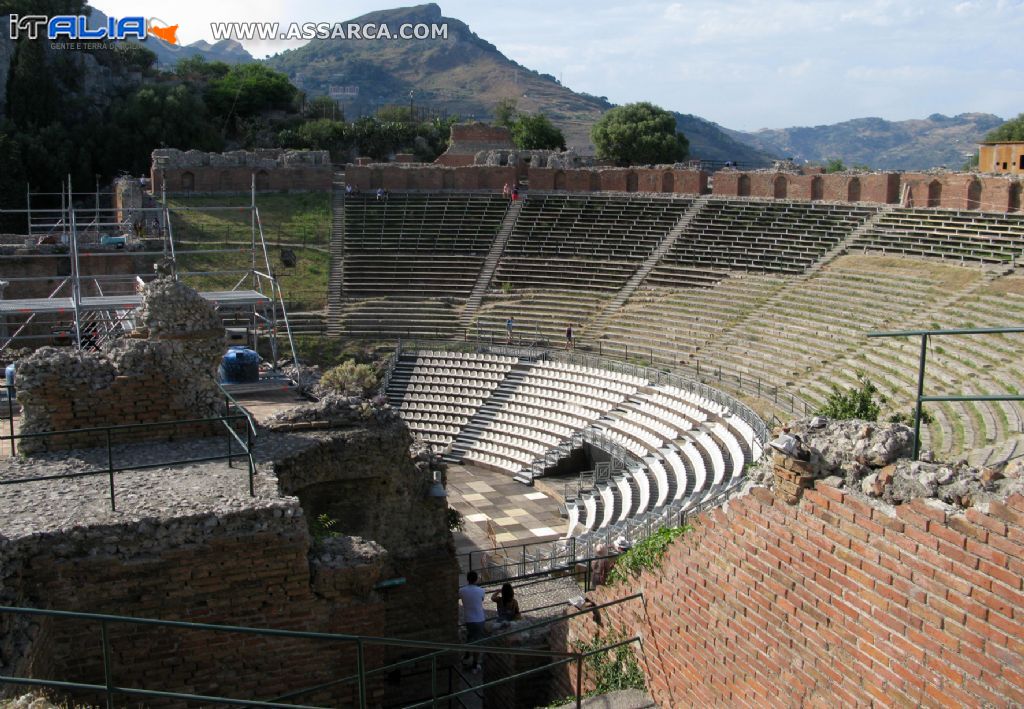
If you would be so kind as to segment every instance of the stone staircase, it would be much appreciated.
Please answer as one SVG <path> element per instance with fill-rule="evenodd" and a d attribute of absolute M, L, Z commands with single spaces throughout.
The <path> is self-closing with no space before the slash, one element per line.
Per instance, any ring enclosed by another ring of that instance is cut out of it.
<path fill-rule="evenodd" d="M 461 319 L 463 325 L 468 325 L 472 320 L 475 313 L 481 304 L 486 293 L 505 247 L 524 204 L 524 200 L 516 200 L 511 202 L 498 232 L 486 257 L 477 282 L 473 288 L 462 312 Z"/>
<path fill-rule="evenodd" d="M 831 250 L 826 253 L 806 270 L 803 275 L 805 279 L 813 275 L 840 256 L 848 252 L 850 246 L 873 231 L 885 216 L 893 210 L 893 205 L 885 205 L 861 224 Z"/>
<path fill-rule="evenodd" d="M 586 328 L 591 332 L 601 332 L 610 317 L 622 307 L 663 257 L 672 247 L 689 226 L 692 221 L 710 199 L 710 195 L 701 195 L 693 201 L 674 226 L 665 236 L 657 247 L 597 316 Z"/>
<path fill-rule="evenodd" d="M 330 241 L 330 256 L 331 260 L 328 289 L 327 323 L 326 332 L 329 337 L 336 337 L 342 334 L 343 301 L 342 296 L 343 283 L 345 216 L 344 206 L 345 202 L 345 192 L 344 173 L 335 173 L 332 188 L 332 221 Z"/>
<path fill-rule="evenodd" d="M 452 443 L 451 448 L 444 458 L 447 462 L 461 462 L 462 458 L 494 419 L 504 404 L 512 398 L 533 366 L 532 362 L 525 362 L 521 361 L 513 365 L 511 370 L 507 372 L 501 384 L 496 388 L 465 425 Z"/>

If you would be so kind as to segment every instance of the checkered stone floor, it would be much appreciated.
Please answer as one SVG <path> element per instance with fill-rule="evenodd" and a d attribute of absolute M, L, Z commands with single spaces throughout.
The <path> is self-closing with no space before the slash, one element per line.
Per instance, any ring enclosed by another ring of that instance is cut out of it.
<path fill-rule="evenodd" d="M 511 546 L 533 542 L 554 540 L 564 536 L 568 523 L 559 515 L 558 502 L 545 494 L 515 481 L 508 475 L 473 466 L 448 465 L 448 504 L 462 513 L 466 524 L 463 533 L 456 535 L 457 551 L 461 553 L 475 549 L 486 549 L 492 546 L 489 533 L 493 533 L 494 542 L 499 546 Z"/>

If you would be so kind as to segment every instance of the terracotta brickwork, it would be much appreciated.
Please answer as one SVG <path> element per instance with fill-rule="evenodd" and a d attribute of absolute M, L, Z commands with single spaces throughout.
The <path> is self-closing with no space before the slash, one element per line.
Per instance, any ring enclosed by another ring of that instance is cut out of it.
<path fill-rule="evenodd" d="M 1018 496 L 955 516 L 922 499 L 897 507 L 892 516 L 820 481 L 791 506 L 763 487 L 695 520 L 693 530 L 670 548 L 660 571 L 647 573 L 628 587 L 601 588 L 590 597 L 599 604 L 639 589 L 645 599 L 602 611 L 600 627 L 591 618 L 572 620 L 555 647 L 614 629 L 643 637 L 640 657 L 652 694 L 660 706 L 848 706 L 874 704 L 885 706 L 1017 706 L 1024 702 L 1024 497 Z M 562 678 L 563 690 L 573 681 L 567 672 Z"/>
<path fill-rule="evenodd" d="M 296 495 L 258 496 L 243 507 L 202 507 L 161 517 L 124 515 L 123 521 L 52 528 L 0 541 L 0 604 L 220 624 L 457 642 L 458 567 L 445 525 L 445 505 L 424 495 L 430 480 L 416 471 L 408 455 L 409 433 L 403 424 L 319 433 L 303 451 L 260 465 L 258 476 L 271 476 Z M 112 623 L 108 625 L 115 683 L 126 686 L 266 700 L 297 689 L 341 678 L 357 671 L 354 644 L 165 629 Z M 103 668 L 98 626 L 81 621 L 21 618 L 0 613 L 0 674 L 26 675 L 103 684 Z M 371 519 L 340 536 L 314 543 L 307 528 L 311 512 L 299 501 L 315 495 L 328 500 L 346 491 L 339 483 L 356 478 L 373 491 L 366 497 Z M 429 662 L 370 679 L 367 689 L 370 706 L 403 704 L 429 694 Z M 302 697 L 299 703 L 353 707 L 357 701 L 354 682 Z M 365 645 L 367 670 L 421 651 Z M 405 581 L 390 589 L 376 589 L 377 582 L 400 577 Z M 168 706 L 154 698 L 147 705 Z"/>
<path fill-rule="evenodd" d="M 264 149 L 253 151 L 233 151 L 225 153 L 209 153 L 193 150 L 160 149 L 153 151 L 150 177 L 153 191 L 158 192 L 165 186 L 168 192 L 198 192 L 202 193 L 235 192 L 249 192 L 254 185 L 257 191 L 331 191 L 333 171 L 328 151 L 289 151 L 278 149 Z"/>

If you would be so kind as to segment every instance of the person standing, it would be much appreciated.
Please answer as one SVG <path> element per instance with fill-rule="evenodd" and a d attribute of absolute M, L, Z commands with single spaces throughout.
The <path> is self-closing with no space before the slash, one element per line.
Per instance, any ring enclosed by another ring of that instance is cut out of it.
<path fill-rule="evenodd" d="M 459 588 L 459 595 L 463 608 L 463 613 L 467 631 L 467 642 L 471 643 L 484 637 L 485 633 L 485 614 L 483 604 L 486 593 L 477 583 L 478 575 L 476 571 L 469 571 L 466 576 L 467 584 Z M 481 671 L 482 653 L 477 652 L 472 672 L 476 673 Z M 467 664 L 473 661 L 473 652 L 467 652 L 463 657 L 463 663 Z"/>
<path fill-rule="evenodd" d="M 573 340 L 573 329 L 571 323 L 566 327 L 566 350 L 572 350 L 574 345 Z"/>
<path fill-rule="evenodd" d="M 503 196 L 505 199 L 509 199 L 511 195 L 510 187 L 509 183 L 506 182 L 503 187 Z"/>
<path fill-rule="evenodd" d="M 519 197 L 519 187 L 516 183 L 512 188 L 511 195 L 512 193 L 512 201 L 517 201 Z"/>
<path fill-rule="evenodd" d="M 506 321 L 507 340 L 507 344 L 511 345 L 513 342 L 514 318 L 512 315 Z"/>

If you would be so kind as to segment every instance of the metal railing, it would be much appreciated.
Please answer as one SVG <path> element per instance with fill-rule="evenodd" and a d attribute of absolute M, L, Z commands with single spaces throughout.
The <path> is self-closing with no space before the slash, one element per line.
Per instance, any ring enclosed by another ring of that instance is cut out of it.
<path fill-rule="evenodd" d="M 80 612 L 0 606 L 0 614 L 92 622 L 99 625 L 99 642 L 102 659 L 103 683 L 78 682 L 0 675 L 0 684 L 48 688 L 66 692 L 76 690 L 104 695 L 107 707 L 115 707 L 115 697 L 137 697 L 169 699 L 200 703 L 258 707 L 283 707 L 311 709 L 315 706 L 291 701 L 301 696 L 349 684 L 356 684 L 359 708 L 364 709 L 368 702 L 367 679 L 422 662 L 430 662 L 431 671 L 431 699 L 406 705 L 410 707 L 437 706 L 439 702 L 452 699 L 544 672 L 555 667 L 575 663 L 576 675 L 575 692 L 576 707 L 581 707 L 583 662 L 588 657 L 633 642 L 641 642 L 638 636 L 587 652 L 543 650 L 513 646 L 495 647 L 493 641 L 552 625 L 643 597 L 640 592 L 607 603 L 590 605 L 582 610 L 522 626 L 466 644 L 433 642 L 382 637 L 198 623 Z M 115 625 L 213 632 L 221 634 L 314 640 L 327 643 L 340 643 L 355 649 L 356 674 L 301 689 L 267 700 L 211 695 L 123 686 L 114 683 L 113 650 L 109 629 Z M 541 666 L 482 684 L 438 696 L 438 662 L 445 654 L 466 652 L 548 658 L 549 662 Z M 391 647 L 428 650 L 428 653 L 373 669 L 366 668 L 367 647 Z"/>
<path fill-rule="evenodd" d="M 540 574 L 572 571 L 577 564 L 589 564 L 605 556 L 597 552 L 597 545 L 604 544 L 610 548 L 618 537 L 623 536 L 634 544 L 649 537 L 663 527 L 677 527 L 685 525 L 692 516 L 722 505 L 734 496 L 747 481 L 740 478 L 716 490 L 712 489 L 701 498 L 676 501 L 601 529 L 583 533 L 576 537 L 544 542 L 533 542 L 466 552 L 457 557 L 464 569 L 485 572 L 489 581 L 504 580 Z"/>
<path fill-rule="evenodd" d="M 116 511 L 115 473 L 128 471 L 152 469 L 183 464 L 227 460 L 229 467 L 233 467 L 234 460 L 241 457 L 246 459 L 248 470 L 248 490 L 250 496 L 255 496 L 254 484 L 255 464 L 254 453 L 255 425 L 248 413 L 230 413 L 234 408 L 239 406 L 226 401 L 226 413 L 220 416 L 145 423 L 112 425 L 30 433 L 14 433 L 13 402 L 14 388 L 8 384 L 6 388 L 8 401 L 9 433 L 0 436 L 0 440 L 9 441 L 11 457 L 17 455 L 17 442 L 21 440 L 38 440 L 65 436 L 102 439 L 106 454 L 106 466 L 76 472 L 5 479 L 0 480 L 0 486 L 67 479 L 73 479 L 102 475 L 108 475 L 111 509 Z M 132 431 L 189 426 L 197 426 L 220 423 L 226 430 L 226 452 L 222 454 L 170 460 L 154 460 L 149 457 L 145 463 L 139 462 L 115 466 L 114 455 L 114 435 Z M 231 423 L 245 421 L 245 434 L 244 439 Z M 240 450 L 233 450 L 236 442 Z"/>

